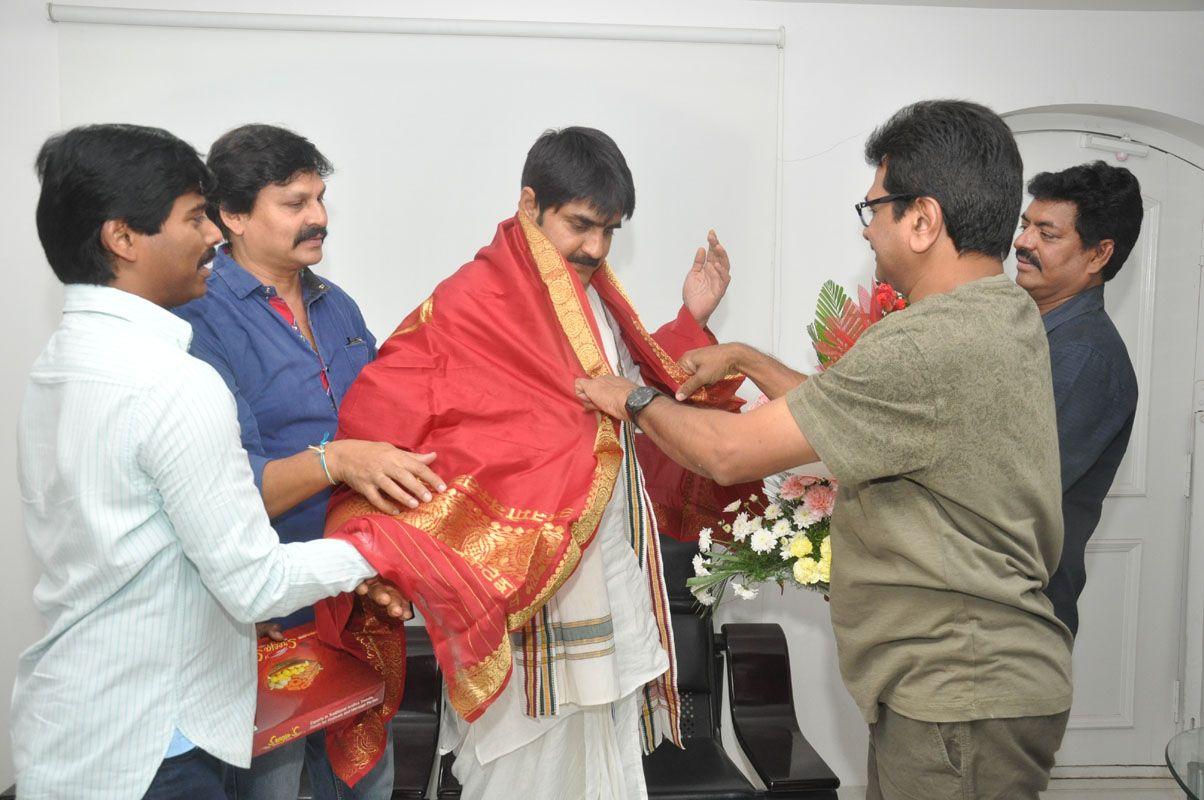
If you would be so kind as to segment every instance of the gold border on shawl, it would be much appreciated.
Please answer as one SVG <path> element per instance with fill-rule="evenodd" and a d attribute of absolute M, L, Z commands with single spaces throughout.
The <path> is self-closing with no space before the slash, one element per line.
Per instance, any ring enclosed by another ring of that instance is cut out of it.
<path fill-rule="evenodd" d="M 618 476 L 622 454 L 613 420 L 599 413 L 594 449 L 597 462 L 582 514 L 570 527 L 572 538 L 550 578 L 523 607 L 510 613 L 506 619 L 509 630 L 519 629 L 559 589 L 575 569 L 583 549 L 595 533 Z M 600 346 L 593 334 L 564 259 L 535 223 L 520 211 L 517 216 L 541 279 L 547 287 L 554 311 L 583 369 L 592 377 L 612 374 Z"/>
<path fill-rule="evenodd" d="M 634 304 L 612 269 L 609 264 L 604 262 L 595 277 L 599 275 L 611 285 L 627 303 L 632 312 L 632 322 L 640 336 L 645 340 L 671 377 L 680 384 L 690 376 L 667 353 L 646 329 L 635 310 Z"/>
<path fill-rule="evenodd" d="M 448 682 L 448 700 L 459 714 L 467 719 L 485 702 L 495 695 L 503 686 L 512 661 L 511 647 L 508 637 L 504 636 L 498 647 L 489 655 L 480 661 L 457 672 Z"/>
<path fill-rule="evenodd" d="M 432 293 L 420 306 L 418 310 L 418 319 L 414 322 L 395 331 L 393 335 L 402 335 L 410 333 L 418 329 L 429 321 L 433 315 L 434 298 Z"/>

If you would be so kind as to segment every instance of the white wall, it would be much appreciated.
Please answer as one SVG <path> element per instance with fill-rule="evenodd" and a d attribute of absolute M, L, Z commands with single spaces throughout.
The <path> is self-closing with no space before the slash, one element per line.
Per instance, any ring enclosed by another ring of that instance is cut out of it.
<path fill-rule="evenodd" d="M 751 27 L 787 27 L 782 303 L 786 306 L 778 352 L 789 361 L 812 363 L 804 332 L 819 284 L 829 276 L 850 284 L 868 279 L 871 261 L 850 206 L 866 192 L 871 176 L 860 155 L 862 142 L 872 127 L 902 105 L 923 97 L 966 97 L 1004 111 L 1056 104 L 1104 104 L 1147 108 L 1204 125 L 1204 12 L 1129 13 L 931 8 L 712 0 L 650 3 L 616 0 L 606 4 L 513 0 L 504 6 L 485 0 L 417 0 L 403 4 L 382 0 L 120 0 L 120 6 L 378 15 Z M 12 453 L 12 430 L 25 370 L 56 320 L 57 291 L 40 255 L 32 222 L 37 189 L 29 167 L 38 144 L 59 120 L 54 30 L 44 19 L 42 0 L 3 0 L 0 99 L 5 112 L 0 159 L 8 183 L 2 195 L 13 296 L 0 320 L 8 345 L 0 359 L 0 373 L 10 387 L 1 403 L 8 425 L 0 427 L 0 450 Z M 795 693 L 805 733 L 846 784 L 864 784 L 865 729 L 839 681 L 826 607 L 817 596 L 792 592 L 779 599 L 767 593 L 753 602 L 729 606 L 723 617 L 780 621 L 791 639 Z M 0 591 L 7 617 L 0 642 L 0 687 L 11 680 L 15 658 L 40 630 L 28 598 L 34 571 L 20 531 L 18 498 L 10 455 L 0 467 L 0 509 L 11 520 L 0 544 Z M 0 784 L 12 776 L 8 740 L 0 737 Z M 0 726 L 8 727 L 8 697 L 0 705 Z M 737 279 L 740 253 L 733 253 Z M 480 242 L 465 242 L 466 253 Z"/>

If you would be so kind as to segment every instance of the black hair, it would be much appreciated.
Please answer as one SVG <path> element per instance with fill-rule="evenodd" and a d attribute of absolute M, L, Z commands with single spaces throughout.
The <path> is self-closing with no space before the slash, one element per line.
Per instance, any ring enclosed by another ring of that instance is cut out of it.
<path fill-rule="evenodd" d="M 284 185 L 300 174 L 313 172 L 324 179 L 334 171 L 331 163 L 308 139 L 285 128 L 263 124 L 247 124 L 229 131 L 216 140 L 208 153 L 207 164 L 217 177 L 219 188 L 210 196 L 209 215 L 228 239 L 229 233 L 222 221 L 219 211 L 223 209 L 232 213 L 250 213 L 260 191 L 270 184 Z"/>
<path fill-rule="evenodd" d="M 571 201 L 585 201 L 607 217 L 618 213 L 629 219 L 635 210 L 635 193 L 633 179 L 623 154 L 610 136 L 597 129 L 576 126 L 557 130 L 546 130 L 536 141 L 528 152 L 521 179 L 522 186 L 533 189 L 539 210 L 555 209 Z"/>
<path fill-rule="evenodd" d="M 1022 193 L 1022 160 L 1012 132 L 998 115 L 981 104 L 956 100 L 919 101 L 900 110 L 870 135 L 865 147 L 865 159 L 874 166 L 885 165 L 884 186 L 888 193 L 933 197 L 941 206 L 947 231 L 959 254 L 974 252 L 1001 259 L 1008 255 L 1019 216 Z M 902 215 L 911 201 L 896 201 L 893 205 L 896 220 Z"/>
<path fill-rule="evenodd" d="M 1057 172 L 1039 173 L 1030 180 L 1027 191 L 1037 200 L 1072 202 L 1077 208 L 1075 228 L 1085 248 L 1093 248 L 1105 239 L 1113 240 L 1113 254 L 1100 273 L 1105 282 L 1112 279 L 1122 267 L 1138 239 L 1144 214 L 1140 186 L 1136 177 L 1127 168 L 1111 166 L 1099 160 Z"/>
<path fill-rule="evenodd" d="M 64 284 L 110 284 L 116 277 L 110 254 L 101 241 L 101 228 L 107 220 L 122 220 L 134 231 L 151 236 L 158 233 L 179 197 L 193 190 L 204 195 L 213 189 L 214 177 L 191 146 L 163 129 L 123 124 L 100 124 L 77 127 L 49 138 L 40 148 L 34 167 L 42 185 L 36 215 L 37 230 L 48 261 L 55 274 Z"/>

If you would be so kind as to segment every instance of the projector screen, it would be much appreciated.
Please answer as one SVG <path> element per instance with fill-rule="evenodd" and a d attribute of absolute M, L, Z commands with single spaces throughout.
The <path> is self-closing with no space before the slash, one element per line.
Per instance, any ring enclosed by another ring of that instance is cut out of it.
<path fill-rule="evenodd" d="M 358 302 L 373 333 L 382 340 L 431 289 L 492 239 L 497 223 L 515 212 L 527 148 L 544 129 L 579 124 L 601 128 L 618 141 L 634 174 L 637 198 L 635 216 L 618 231 L 609 259 L 651 329 L 671 318 L 681 303 L 681 281 L 709 227 L 714 227 L 732 255 L 733 282 L 724 306 L 711 323 L 721 339 L 736 339 L 772 349 L 777 211 L 778 49 L 764 45 L 249 30 L 63 24 L 59 25 L 63 127 L 92 122 L 128 122 L 165 127 L 203 151 L 220 133 L 244 123 L 261 122 L 286 126 L 310 138 L 336 167 L 328 182 L 329 238 L 318 273 L 340 285 Z"/>

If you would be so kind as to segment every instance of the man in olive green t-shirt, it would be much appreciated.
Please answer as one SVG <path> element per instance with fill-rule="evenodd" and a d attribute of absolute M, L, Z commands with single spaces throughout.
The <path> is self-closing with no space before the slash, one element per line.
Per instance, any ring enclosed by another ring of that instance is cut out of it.
<path fill-rule="evenodd" d="M 578 382 L 584 404 L 638 425 L 678 462 L 724 483 L 748 480 L 821 459 L 841 484 L 832 524 L 833 555 L 831 609 L 842 677 L 870 727 L 869 798 L 1033 798 L 1044 789 L 1065 729 L 1071 697 L 1069 633 L 1042 591 L 1059 560 L 1062 542 L 1060 467 L 1046 337 L 1036 305 L 1001 270 L 1020 211 L 1022 167 L 1013 136 L 999 117 L 980 105 L 957 101 L 930 101 L 903 108 L 869 138 L 865 155 L 876 171 L 873 185 L 858 208 L 880 277 L 904 293 L 910 306 L 876 323 L 839 362 L 811 379 L 742 344 L 720 345 L 686 354 L 681 365 L 692 374 L 677 399 L 735 370 L 744 371 L 772 401 L 742 416 L 688 408 L 611 377 Z"/>

